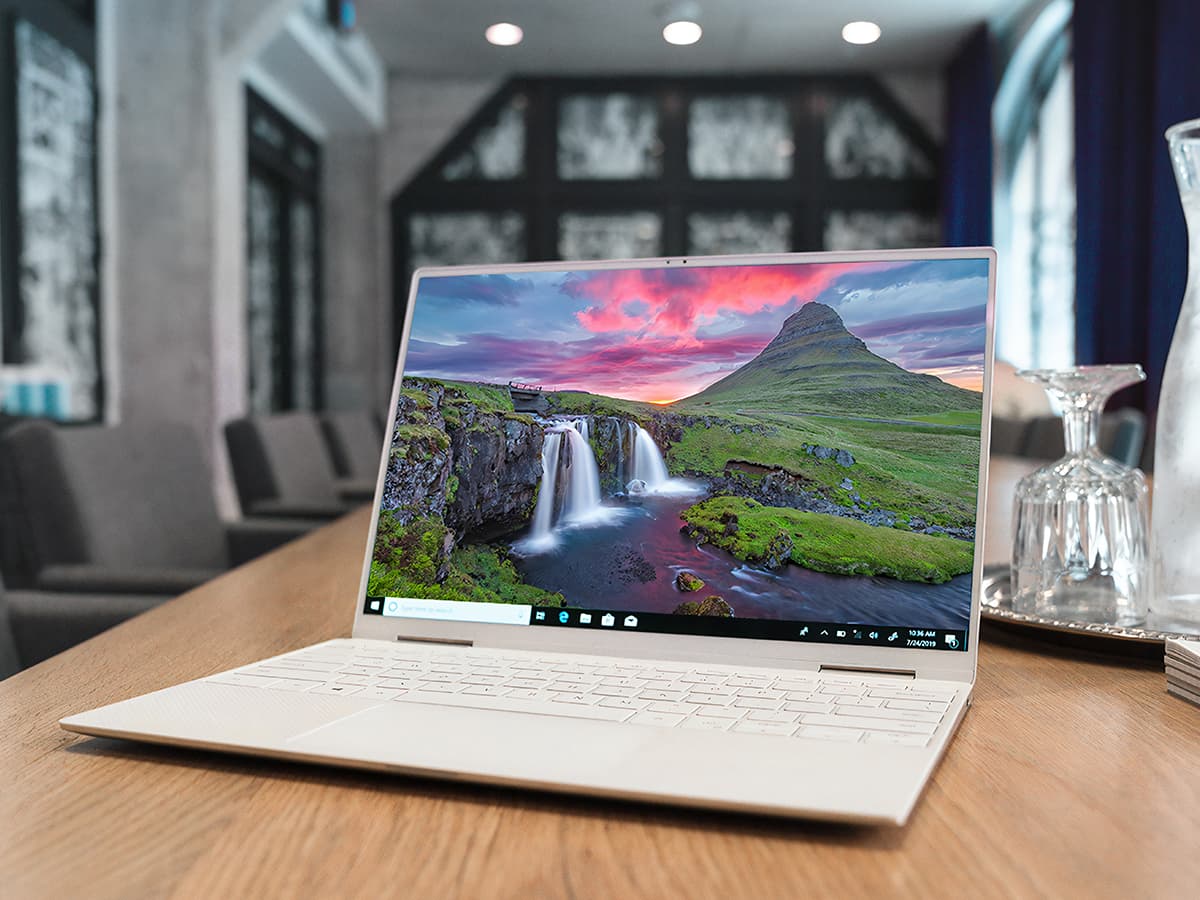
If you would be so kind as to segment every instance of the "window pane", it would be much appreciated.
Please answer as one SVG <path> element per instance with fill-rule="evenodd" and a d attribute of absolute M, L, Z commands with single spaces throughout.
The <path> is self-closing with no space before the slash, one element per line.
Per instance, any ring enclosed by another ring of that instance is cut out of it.
<path fill-rule="evenodd" d="M 791 244 L 791 217 L 788 213 L 736 212 L 707 212 L 688 215 L 688 245 L 690 253 L 700 255 L 788 252 Z"/>
<path fill-rule="evenodd" d="M 94 419 L 100 414 L 97 392 L 99 383 L 95 203 L 93 132 L 95 115 L 92 72 L 84 62 L 62 43 L 25 21 L 16 23 L 17 167 L 21 244 L 18 250 L 19 300 L 23 321 L 17 363 L 44 366 L 66 382 L 68 395 L 57 413 L 69 419 Z"/>
<path fill-rule="evenodd" d="M 316 318 L 317 314 L 315 261 L 317 252 L 316 239 L 316 219 L 313 205 L 309 200 L 297 199 L 292 202 L 291 217 L 292 244 L 291 248 L 292 330 L 292 407 L 300 409 L 314 409 L 317 404 Z"/>
<path fill-rule="evenodd" d="M 248 277 L 248 295 L 249 405 L 253 413 L 268 413 L 276 408 L 276 374 L 279 370 L 276 302 L 280 281 L 278 246 L 280 227 L 280 200 L 277 192 L 263 179 L 252 175 L 249 180 L 247 198 L 248 240 L 247 255 Z"/>
<path fill-rule="evenodd" d="M 688 126 L 688 158 L 692 176 L 702 179 L 785 179 L 791 175 L 794 143 L 786 104 L 782 98 L 748 95 L 697 98 L 690 105 Z"/>
<path fill-rule="evenodd" d="M 661 251 L 661 216 L 652 212 L 633 212 L 629 213 L 565 213 L 559 217 L 558 251 L 560 258 L 569 260 L 622 259 L 659 255 Z"/>
<path fill-rule="evenodd" d="M 473 140 L 470 147 L 443 167 L 442 176 L 447 180 L 479 179 L 500 180 L 519 178 L 524 174 L 526 97 L 517 94 L 500 111 L 493 123 L 480 129 Z"/>
<path fill-rule="evenodd" d="M 659 139 L 657 106 L 653 97 L 619 93 L 600 95 L 576 95 L 563 98 L 559 108 L 557 163 L 560 177 L 567 180 L 653 178 L 661 174 L 662 145 Z"/>
<path fill-rule="evenodd" d="M 417 213 L 409 217 L 409 259 L 412 268 L 431 265 L 479 264 L 515 262 L 525 260 L 524 219 L 519 213 L 453 212 L 449 213 Z"/>
<path fill-rule="evenodd" d="M 262 113 L 258 113 L 253 116 L 250 128 L 253 136 L 263 141 L 277 150 L 283 151 L 286 143 L 286 138 L 282 129 L 278 124 Z"/>
<path fill-rule="evenodd" d="M 1073 72 L 1069 63 L 1063 65 L 1055 79 L 1038 115 L 1039 154 L 1039 214 L 1035 217 L 1036 271 L 1035 297 L 1040 306 L 1037 365 L 1049 367 L 1068 366 L 1074 364 L 1075 229 Z"/>
<path fill-rule="evenodd" d="M 900 179 L 913 176 L 926 177 L 934 175 L 932 162 L 904 133 L 899 124 L 866 97 L 849 97 L 835 101 L 826 122 L 825 156 L 829 173 L 835 180 L 865 177 Z"/>
<path fill-rule="evenodd" d="M 824 239 L 825 250 L 853 250 L 894 249 L 936 245 L 940 242 L 939 223 L 936 217 L 913 212 L 835 211 L 826 216 Z"/>

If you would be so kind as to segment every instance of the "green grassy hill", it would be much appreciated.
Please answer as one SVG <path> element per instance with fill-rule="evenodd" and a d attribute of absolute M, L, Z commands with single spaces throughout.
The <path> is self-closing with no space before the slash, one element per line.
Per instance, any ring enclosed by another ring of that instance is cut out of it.
<path fill-rule="evenodd" d="M 705 390 L 673 405 L 675 409 L 683 410 L 805 412 L 862 417 L 907 418 L 962 411 L 980 414 L 982 395 L 950 385 L 933 376 L 909 372 L 871 352 L 862 341 L 847 330 L 837 312 L 822 303 L 809 302 L 785 321 L 778 335 L 751 361 Z"/>

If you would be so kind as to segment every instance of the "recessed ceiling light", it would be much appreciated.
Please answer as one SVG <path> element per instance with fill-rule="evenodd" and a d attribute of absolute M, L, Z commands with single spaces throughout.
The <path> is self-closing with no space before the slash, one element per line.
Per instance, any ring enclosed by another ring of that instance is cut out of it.
<path fill-rule="evenodd" d="M 703 33 L 700 25 L 694 21 L 684 20 L 679 20 L 667 23 L 662 32 L 664 40 L 671 44 L 681 46 L 694 44 L 699 41 Z"/>
<path fill-rule="evenodd" d="M 874 43 L 881 37 L 881 29 L 876 23 L 868 21 L 855 21 L 846 24 L 842 30 L 842 37 L 847 43 L 862 45 Z"/>
<path fill-rule="evenodd" d="M 489 43 L 499 46 L 513 46 L 519 44 L 523 38 L 523 29 L 515 24 L 504 22 L 493 24 L 486 29 L 485 36 Z"/>

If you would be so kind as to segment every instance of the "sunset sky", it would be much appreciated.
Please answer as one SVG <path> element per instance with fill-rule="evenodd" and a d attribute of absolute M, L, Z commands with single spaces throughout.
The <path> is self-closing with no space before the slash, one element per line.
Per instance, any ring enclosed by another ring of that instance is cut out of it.
<path fill-rule="evenodd" d="M 465 275 L 422 279 L 416 303 L 405 365 L 407 375 L 493 383 L 528 382 L 554 389 L 579 389 L 610 396 L 657 402 L 671 401 L 695 394 L 752 359 L 779 331 L 784 320 L 806 302 L 819 301 L 836 309 L 849 329 L 875 353 L 911 371 L 928 373 L 974 391 L 982 390 L 987 284 L 986 259 L 881 263 L 808 264 L 538 272 L 515 275 Z"/>

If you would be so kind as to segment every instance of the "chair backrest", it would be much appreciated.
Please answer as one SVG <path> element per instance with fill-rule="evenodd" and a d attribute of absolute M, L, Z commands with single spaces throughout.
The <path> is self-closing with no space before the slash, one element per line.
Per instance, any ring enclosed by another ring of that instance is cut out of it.
<path fill-rule="evenodd" d="M 37 568 L 62 563 L 87 563 L 115 567 L 180 567 L 217 570 L 228 566 L 228 552 L 223 528 L 213 498 L 210 475 L 195 435 L 187 427 L 172 423 L 134 423 L 111 427 L 57 427 L 44 423 L 31 423 L 10 429 L 2 439 L 20 497 L 19 502 Z"/>
<path fill-rule="evenodd" d="M 341 503 L 334 483 L 337 477 L 330 453 L 315 415 L 304 412 L 292 412 L 272 415 L 248 417 L 228 423 L 225 428 L 226 441 L 243 512 L 249 514 L 257 501 L 268 499 L 327 504 Z"/>
<path fill-rule="evenodd" d="M 332 457 L 335 469 L 339 477 L 349 479 L 375 481 L 378 477 L 383 435 L 373 415 L 365 410 L 329 412 L 321 416 L 321 426 Z"/>
<path fill-rule="evenodd" d="M 0 580 L 0 680 L 8 677 L 21 669 L 21 661 L 19 657 L 13 632 L 3 582 Z"/>

